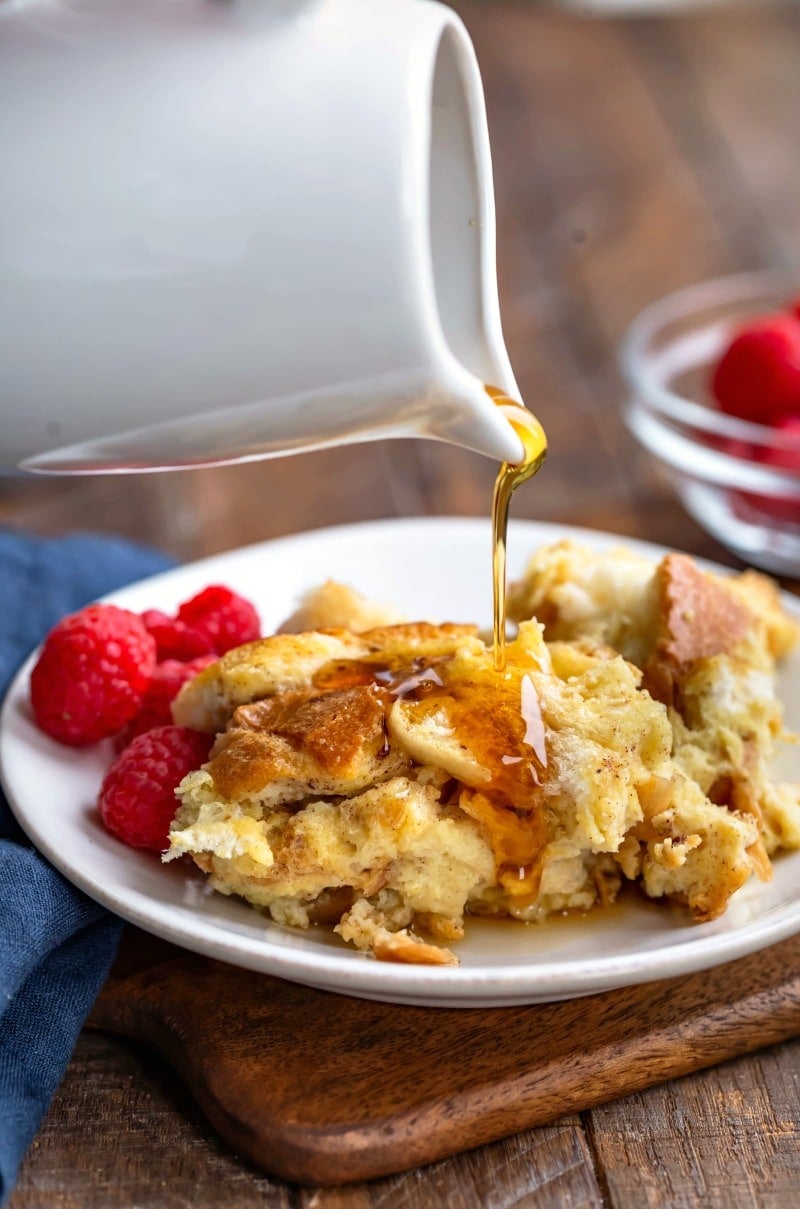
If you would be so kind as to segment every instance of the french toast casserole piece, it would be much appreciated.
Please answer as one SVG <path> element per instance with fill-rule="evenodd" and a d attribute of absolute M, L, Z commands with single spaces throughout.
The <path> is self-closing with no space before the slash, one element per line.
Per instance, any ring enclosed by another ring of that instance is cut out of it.
<path fill-rule="evenodd" d="M 330 924 L 354 946 L 389 961 L 453 964 L 450 943 L 462 938 L 466 913 L 539 921 L 554 913 L 613 901 L 624 881 L 636 881 L 648 896 L 683 902 L 697 922 L 714 919 L 751 874 L 766 880 L 775 850 L 800 846 L 798 787 L 772 784 L 766 767 L 782 726 L 773 667 L 799 637 L 769 581 L 753 574 L 722 580 L 701 571 L 685 556 L 669 555 L 658 566 L 622 552 L 598 555 L 563 542 L 538 552 L 510 596 L 519 634 L 508 646 L 505 672 L 495 672 L 492 652 L 472 626 L 391 623 L 354 632 L 384 615 L 341 585 L 326 585 L 303 602 L 298 620 L 312 619 L 319 629 L 281 634 L 233 650 L 184 687 L 172 708 L 176 723 L 217 735 L 208 764 L 182 781 L 166 860 L 188 853 L 221 893 L 240 895 L 286 925 Z"/>

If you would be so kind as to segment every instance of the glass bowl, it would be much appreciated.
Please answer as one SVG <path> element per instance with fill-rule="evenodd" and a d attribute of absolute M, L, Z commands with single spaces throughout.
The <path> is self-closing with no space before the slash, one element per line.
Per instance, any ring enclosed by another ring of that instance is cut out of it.
<path fill-rule="evenodd" d="M 773 274 L 745 274 L 706 282 L 674 293 L 646 308 L 633 323 L 621 347 L 621 364 L 631 390 L 624 414 L 630 429 L 643 446 L 658 460 L 687 511 L 713 536 L 743 560 L 774 573 L 800 577 L 800 436 L 742 420 L 716 411 L 709 387 L 712 370 L 736 328 L 755 316 L 784 309 L 800 292 L 800 284 Z"/>

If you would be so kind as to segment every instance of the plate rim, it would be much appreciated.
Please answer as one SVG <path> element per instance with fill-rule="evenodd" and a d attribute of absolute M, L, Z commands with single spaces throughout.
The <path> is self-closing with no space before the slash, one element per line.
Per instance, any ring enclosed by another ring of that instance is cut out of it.
<path fill-rule="evenodd" d="M 728 932 L 698 937 L 695 925 L 685 939 L 643 952 L 581 957 L 570 971 L 544 957 L 497 967 L 482 965 L 447 967 L 409 966 L 378 962 L 354 950 L 291 950 L 269 940 L 240 934 L 223 921 L 200 916 L 201 928 L 168 920 L 175 907 L 140 890 L 119 890 L 92 876 L 81 864 L 58 852 L 18 799 L 9 768 L 11 748 L 16 741 L 12 719 L 20 699 L 27 697 L 27 679 L 38 652 L 38 646 L 23 662 L 11 681 L 0 712 L 0 777 L 12 814 L 33 844 L 60 873 L 92 899 L 142 929 L 189 950 L 278 977 L 340 993 L 427 1006 L 495 1006 L 567 999 L 611 989 L 680 976 L 729 962 L 779 942 L 800 931 L 800 891 L 794 901 L 782 904 Z M 487 518 L 438 516 L 382 519 L 318 528 L 223 551 L 144 578 L 100 598 L 114 602 L 148 584 L 178 579 L 235 558 L 249 561 L 261 552 L 311 542 L 350 539 L 374 531 L 458 529 L 489 535 Z M 546 542 L 565 539 L 584 541 L 599 549 L 617 545 L 656 559 L 672 548 L 620 534 L 550 522 L 512 520 L 511 540 Z M 781 599 L 790 611 L 800 618 L 800 600 L 782 591 Z M 736 570 L 698 557 L 699 566 L 729 575 Z M 264 916 L 265 930 L 278 925 Z"/>

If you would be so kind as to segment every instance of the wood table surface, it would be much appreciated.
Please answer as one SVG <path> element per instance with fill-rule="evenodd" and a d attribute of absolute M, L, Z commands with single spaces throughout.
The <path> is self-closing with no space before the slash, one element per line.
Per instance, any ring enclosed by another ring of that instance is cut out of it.
<path fill-rule="evenodd" d="M 515 516 L 582 524 L 661 542 L 729 563 L 733 560 L 683 513 L 654 468 L 625 432 L 618 407 L 624 393 L 614 354 L 625 327 L 643 305 L 670 290 L 736 270 L 787 267 L 800 277 L 800 9 L 791 6 L 713 7 L 687 14 L 602 20 L 523 2 L 458 0 L 484 74 L 495 162 L 501 302 L 508 347 L 525 398 L 547 428 L 552 450 L 545 472 L 514 501 Z M 464 1206 L 517 1207 L 613 1206 L 617 1209 L 800 1205 L 800 1039 L 404 1175 L 340 1189 L 303 1189 L 271 1180 L 229 1152 L 206 1124 L 177 1080 L 152 1052 L 100 1033 L 86 1032 L 20 1175 L 9 1209 L 144 1209 L 286 1207 L 309 1209 Z M 429 442 L 386 442 L 259 464 L 165 476 L 57 481 L 8 481 L 0 486 L 0 520 L 39 532 L 100 529 L 156 543 L 185 559 L 322 525 L 380 517 L 437 514 L 487 515 L 495 467 L 485 459 Z"/>

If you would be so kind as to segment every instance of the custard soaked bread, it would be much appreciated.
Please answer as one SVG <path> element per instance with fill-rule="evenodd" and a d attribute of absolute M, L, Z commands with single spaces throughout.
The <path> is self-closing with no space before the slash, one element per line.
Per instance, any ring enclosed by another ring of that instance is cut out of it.
<path fill-rule="evenodd" d="M 599 555 L 569 541 L 537 551 L 511 595 L 510 614 L 518 620 L 534 612 L 543 620 L 547 638 L 609 644 L 643 669 L 643 687 L 666 706 L 673 734 L 673 759 L 683 774 L 693 779 L 711 800 L 741 814 L 755 817 L 766 852 L 800 847 L 800 791 L 797 785 L 775 785 L 767 768 L 782 729 L 782 710 L 775 691 L 775 665 L 799 642 L 800 625 L 783 610 L 777 589 L 770 579 L 752 571 L 723 579 L 702 571 L 688 555 L 670 554 L 654 567 L 650 561 L 620 550 Z"/>
<path fill-rule="evenodd" d="M 614 899 L 624 879 L 639 881 L 647 895 L 677 897 L 699 921 L 715 918 L 749 876 L 770 876 L 769 850 L 800 845 L 800 811 L 795 790 L 769 784 L 765 763 L 781 725 L 772 685 L 772 662 L 797 636 L 763 584 L 708 582 L 691 562 L 654 566 L 614 555 L 595 556 L 559 547 L 540 553 L 512 597 L 520 625 L 503 673 L 473 627 L 422 623 L 385 625 L 355 633 L 370 610 L 354 597 L 352 626 L 279 635 L 233 650 L 184 687 L 173 708 L 176 722 L 218 735 L 208 763 L 183 781 L 166 860 L 188 853 L 222 893 L 241 895 L 286 924 L 332 923 L 343 938 L 385 960 L 436 963 L 456 961 L 446 945 L 462 937 L 465 913 L 506 916 L 528 921 Z M 320 614 L 330 599 L 346 621 L 346 595 L 328 588 L 311 606 Z M 716 643 L 692 623 L 692 614 L 725 630 Z M 525 615 L 533 598 L 546 629 Z M 565 606 L 567 584 L 576 590 Z"/>

